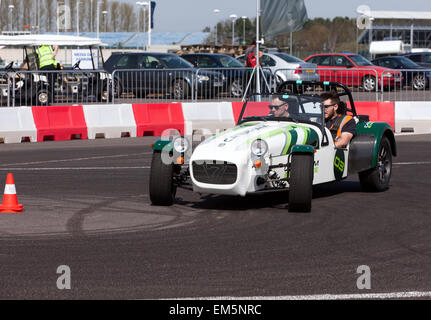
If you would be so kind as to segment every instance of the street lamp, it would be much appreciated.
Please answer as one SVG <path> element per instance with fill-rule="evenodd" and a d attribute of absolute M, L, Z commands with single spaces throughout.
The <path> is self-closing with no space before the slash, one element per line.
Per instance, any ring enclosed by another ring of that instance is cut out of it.
<path fill-rule="evenodd" d="M 99 23 L 100 15 L 100 8 L 101 0 L 97 0 L 96 15 L 96 25 L 97 23 L 96 29 L 97 37 L 99 40 L 100 26 L 100 21 Z"/>
<path fill-rule="evenodd" d="M 13 10 L 15 7 L 14 5 L 10 5 L 8 6 L 9 10 L 9 27 L 10 31 L 14 31 L 12 30 L 13 24 L 13 20 L 12 22 L 13 16 L 12 18 Z"/>
<path fill-rule="evenodd" d="M 79 9 L 80 4 L 80 0 L 77 0 L 76 5 L 76 9 L 77 19 L 76 23 L 77 29 L 77 36 L 79 36 L 79 26 L 80 22 L 79 17 L 80 10 Z"/>
<path fill-rule="evenodd" d="M 137 5 L 144 8 L 149 5 L 147 2 L 139 2 L 139 1 L 135 3 Z M 138 20 L 138 34 L 140 31 L 140 20 L 141 10 L 140 8 L 138 15 L 139 13 Z M 144 11 L 143 20 L 143 26 L 144 24 L 143 33 L 145 34 L 145 28 L 146 22 L 145 13 Z M 145 47 L 145 35 L 144 37 L 144 43 L 143 47 Z M 139 41 L 137 45 L 137 51 L 139 48 Z"/>
<path fill-rule="evenodd" d="M 235 26 L 235 22 L 237 18 L 237 15 L 236 14 L 231 14 L 233 15 L 230 15 L 231 20 L 232 18 L 232 46 L 234 46 L 234 34 Z"/>
<path fill-rule="evenodd" d="M 146 2 L 144 1 L 140 1 L 142 2 L 137 2 L 135 3 L 139 6 L 148 6 L 148 36 L 147 51 L 150 50 L 151 42 L 151 6 L 150 1 Z M 145 26 L 145 23 L 144 24 Z"/>
<path fill-rule="evenodd" d="M 103 11 L 102 12 L 104 19 L 104 31 L 106 34 L 107 30 L 107 17 L 108 11 L 105 10 Z"/>
<path fill-rule="evenodd" d="M 243 45 L 247 44 L 246 43 L 245 30 L 245 22 L 248 17 L 247 16 L 243 16 L 241 17 L 243 21 Z"/>
<path fill-rule="evenodd" d="M 215 43 L 216 47 L 218 44 L 218 21 L 216 21 L 216 28 Z M 220 13 L 220 10 L 218 9 L 214 9 L 213 12 L 217 17 L 218 13 Z"/>

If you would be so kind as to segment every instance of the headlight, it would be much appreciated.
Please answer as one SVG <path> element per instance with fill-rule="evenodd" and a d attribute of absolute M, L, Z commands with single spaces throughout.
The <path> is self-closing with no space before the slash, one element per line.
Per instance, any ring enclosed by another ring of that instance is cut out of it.
<path fill-rule="evenodd" d="M 198 80 L 201 81 L 208 81 L 209 79 L 209 77 L 207 76 L 202 75 L 198 75 Z"/>
<path fill-rule="evenodd" d="M 226 76 L 223 74 L 222 75 L 222 80 L 225 81 L 226 80 Z"/>
<path fill-rule="evenodd" d="M 175 139 L 173 143 L 174 148 L 176 152 L 180 153 L 184 153 L 189 149 L 190 145 L 189 141 L 186 139 L 182 137 L 178 137 L 180 138 Z"/>
<path fill-rule="evenodd" d="M 383 72 L 383 77 L 389 78 L 393 77 L 393 74 L 391 73 L 386 73 L 388 72 L 384 73 Z"/>
<path fill-rule="evenodd" d="M 251 145 L 251 151 L 253 155 L 260 157 L 266 154 L 268 150 L 268 146 L 266 142 L 265 141 L 260 139 L 256 139 Z"/>

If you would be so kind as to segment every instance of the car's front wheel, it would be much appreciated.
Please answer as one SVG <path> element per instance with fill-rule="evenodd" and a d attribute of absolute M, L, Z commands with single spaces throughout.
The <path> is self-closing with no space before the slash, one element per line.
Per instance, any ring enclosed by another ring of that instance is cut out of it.
<path fill-rule="evenodd" d="M 392 155 L 391 146 L 389 141 L 387 137 L 382 137 L 379 147 L 378 151 L 377 160 L 377 167 L 359 173 L 359 177 L 361 186 L 364 191 L 371 191 L 380 192 L 388 189 L 392 171 Z"/>
<path fill-rule="evenodd" d="M 176 186 L 173 182 L 174 167 L 174 163 L 168 164 L 163 163 L 161 153 L 160 151 L 154 151 L 152 159 L 150 177 L 150 183 L 149 190 L 150 200 L 153 205 L 166 206 L 172 205 L 175 199 L 176 191 Z"/>
<path fill-rule="evenodd" d="M 368 75 L 369 76 L 365 76 L 362 81 L 362 86 L 365 91 L 370 92 L 371 92 L 376 90 L 376 79 L 374 76 Z"/>
<path fill-rule="evenodd" d="M 173 82 L 171 90 L 172 96 L 175 99 L 183 99 L 188 97 L 189 95 L 189 86 L 187 82 L 185 80 L 181 79 L 177 79 Z"/>
<path fill-rule="evenodd" d="M 39 88 L 36 93 L 35 97 L 33 99 L 33 104 L 36 106 L 47 106 L 49 103 L 50 99 L 50 95 L 49 91 L 45 88 Z"/>
<path fill-rule="evenodd" d="M 243 79 L 239 78 L 235 78 L 231 83 L 229 87 L 229 92 L 232 97 L 239 98 L 241 97 L 242 98 L 244 94 L 244 86 Z"/>
<path fill-rule="evenodd" d="M 312 154 L 293 154 L 292 156 L 290 168 L 289 189 L 289 199 L 288 208 L 289 212 L 310 212 L 312 205 L 312 189 L 313 177 L 314 159 Z"/>

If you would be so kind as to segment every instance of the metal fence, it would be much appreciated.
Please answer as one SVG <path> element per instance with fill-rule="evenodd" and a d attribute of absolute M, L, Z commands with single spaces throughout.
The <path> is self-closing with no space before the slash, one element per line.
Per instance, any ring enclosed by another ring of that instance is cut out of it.
<path fill-rule="evenodd" d="M 431 99 L 430 82 L 431 84 L 431 69 L 428 70 L 424 69 L 401 69 L 402 76 L 402 80 L 397 87 L 393 87 L 389 86 L 381 87 L 380 98 L 381 101 L 430 101 Z"/>
<path fill-rule="evenodd" d="M 193 101 L 241 101 L 249 93 L 256 92 L 256 68 L 221 68 L 219 69 L 130 69 L 115 70 L 111 75 L 102 70 L 22 71 L 0 71 L 0 106 L 31 106 L 72 104 L 170 102 Z M 262 93 L 275 91 L 279 84 L 287 80 L 300 80 L 307 81 L 314 80 L 339 82 L 349 87 L 356 101 L 400 101 L 404 100 L 431 101 L 430 83 L 431 79 L 431 70 L 395 70 L 379 72 L 373 68 L 361 69 L 320 68 L 307 70 L 289 69 L 275 69 L 263 68 L 260 72 L 260 89 Z M 321 93 L 317 87 L 308 93 Z"/>
<path fill-rule="evenodd" d="M 241 100 L 247 92 L 251 92 L 257 89 L 255 80 L 256 72 L 253 68 L 232 68 L 214 69 L 210 69 L 129 69 L 115 70 L 112 74 L 112 88 L 111 92 L 114 92 L 114 101 L 120 99 L 144 99 L 148 101 L 166 102 L 173 101 L 222 100 L 230 99 L 235 100 Z M 275 89 L 275 84 L 272 72 L 264 68 L 261 73 L 261 90 L 269 92 Z"/>

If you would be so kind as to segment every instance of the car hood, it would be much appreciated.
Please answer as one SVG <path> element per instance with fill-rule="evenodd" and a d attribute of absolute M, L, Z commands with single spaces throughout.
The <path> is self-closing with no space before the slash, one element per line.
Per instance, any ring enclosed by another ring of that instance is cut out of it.
<path fill-rule="evenodd" d="M 295 145 L 318 145 L 322 135 L 318 127 L 308 124 L 283 121 L 260 121 L 258 122 L 247 122 L 225 131 L 206 140 L 197 146 L 193 153 L 191 160 L 215 160 L 228 161 L 249 156 L 252 142 L 257 139 L 265 140 L 268 145 L 268 151 L 267 155 L 277 156 L 290 153 L 291 148 Z"/>

